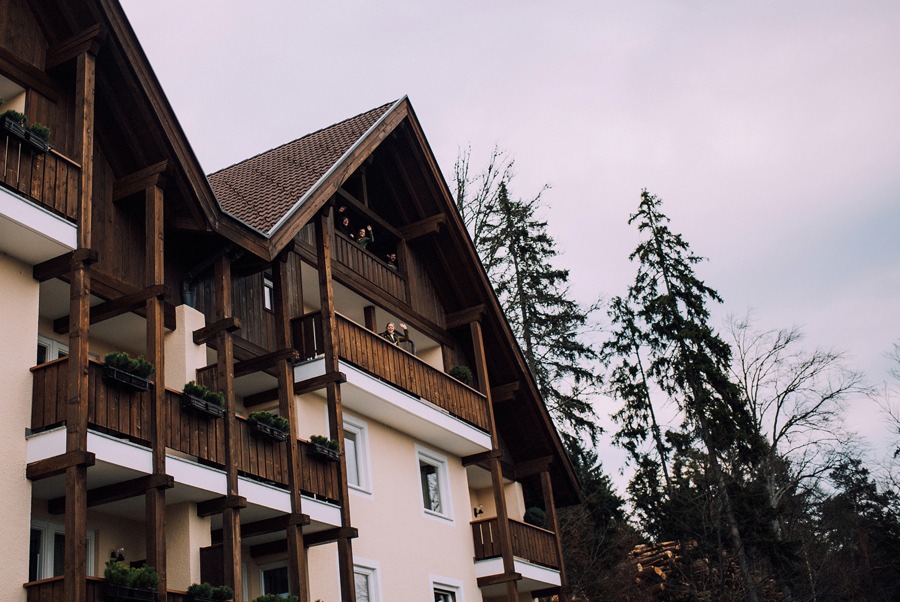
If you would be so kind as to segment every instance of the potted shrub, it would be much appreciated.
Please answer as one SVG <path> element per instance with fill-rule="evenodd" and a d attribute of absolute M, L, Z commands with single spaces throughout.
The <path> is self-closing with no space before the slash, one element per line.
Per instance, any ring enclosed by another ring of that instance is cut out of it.
<path fill-rule="evenodd" d="M 22 113 L 12 110 L 7 110 L 0 115 L 0 127 L 12 135 L 22 140 L 25 140 L 25 126 L 27 122 L 27 117 Z"/>
<path fill-rule="evenodd" d="M 277 442 L 285 442 L 289 436 L 290 424 L 287 419 L 269 411 L 257 411 L 250 414 L 248 418 L 250 426 L 254 432 L 264 437 Z"/>
<path fill-rule="evenodd" d="M 338 441 L 321 435 L 312 435 L 307 450 L 307 455 L 331 462 L 336 462 L 340 460 L 339 447 Z"/>
<path fill-rule="evenodd" d="M 130 567 L 121 562 L 112 559 L 107 562 L 104 574 L 106 581 L 106 597 L 109 602 L 139 602 L 148 601 L 152 602 L 155 598 L 159 578 L 157 572 L 150 566 L 138 567 Z"/>
<path fill-rule="evenodd" d="M 232 588 L 225 586 L 214 586 L 206 582 L 198 584 L 192 584 L 187 590 L 188 599 L 194 602 L 224 602 L 232 599 L 234 594 Z"/>
<path fill-rule="evenodd" d="M 104 358 L 104 379 L 130 389 L 141 391 L 148 391 L 152 383 L 147 379 L 155 372 L 154 366 L 142 356 L 133 358 L 124 352 L 114 352 L 107 354 Z"/>
<path fill-rule="evenodd" d="M 525 523 L 541 528 L 545 528 L 546 522 L 546 513 L 541 507 L 528 507 L 525 512 L 523 519 Z"/>
<path fill-rule="evenodd" d="M 225 399 L 222 393 L 212 391 L 206 387 L 193 381 L 190 381 L 184 385 L 181 403 L 182 408 L 194 412 L 217 419 L 223 417 L 225 412 Z"/>
<path fill-rule="evenodd" d="M 299 600 L 296 595 L 290 595 L 284 596 L 276 594 L 267 594 L 258 597 L 253 600 L 253 602 L 298 602 Z"/>
<path fill-rule="evenodd" d="M 471 386 L 473 382 L 473 375 L 471 370 L 467 366 L 461 365 L 456 365 L 447 373 L 452 377 L 465 384 Z"/>
<path fill-rule="evenodd" d="M 34 123 L 27 126 L 25 132 L 25 139 L 33 148 L 39 152 L 47 152 L 50 146 L 48 142 L 51 131 L 50 128 L 39 123 Z"/>

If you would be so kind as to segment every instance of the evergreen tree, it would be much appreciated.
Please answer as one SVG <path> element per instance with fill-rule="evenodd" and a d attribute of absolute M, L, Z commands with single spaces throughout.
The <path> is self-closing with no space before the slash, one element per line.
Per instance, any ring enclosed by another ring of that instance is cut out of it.
<path fill-rule="evenodd" d="M 512 166 L 510 161 L 499 158 L 496 149 L 488 169 L 473 186 L 468 175 L 468 155 L 457 163 L 457 204 L 468 228 L 512 330 L 517 339 L 540 392 L 557 425 L 568 440 L 584 436 L 594 442 L 599 431 L 592 402 L 600 384 L 597 368 L 598 353 L 583 337 L 590 328 L 589 316 L 597 307 L 582 308 L 569 297 L 569 271 L 552 265 L 558 254 L 554 240 L 547 231 L 547 222 L 537 217 L 543 191 L 530 200 L 512 198 L 508 186 L 512 172 L 497 165 Z M 467 197 L 465 182 L 477 190 L 477 202 Z"/>
<path fill-rule="evenodd" d="M 632 308 L 636 327 L 618 331 L 619 337 L 634 337 L 637 343 L 619 340 L 619 347 L 635 346 L 646 351 L 648 361 L 646 374 L 656 387 L 676 403 L 683 417 L 685 435 L 702 443 L 706 462 L 731 548 L 737 558 L 749 599 L 755 602 L 757 598 L 755 585 L 723 466 L 723 459 L 735 457 L 748 461 L 759 451 L 760 441 L 738 389 L 729 379 L 730 348 L 709 325 L 708 301 L 721 302 L 719 295 L 695 275 L 694 266 L 702 259 L 692 253 L 686 241 L 668 228 L 668 219 L 660 210 L 661 200 L 643 190 L 638 210 L 629 220 L 629 224 L 636 224 L 643 239 L 629 258 L 638 261 L 637 277 L 628 294 L 628 305 Z M 649 414 L 646 401 L 632 394 L 631 403 L 637 415 Z"/>

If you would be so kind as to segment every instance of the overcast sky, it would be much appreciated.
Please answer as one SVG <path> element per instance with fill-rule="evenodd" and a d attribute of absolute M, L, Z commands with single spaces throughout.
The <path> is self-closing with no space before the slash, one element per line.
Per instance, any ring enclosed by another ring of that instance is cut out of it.
<path fill-rule="evenodd" d="M 495 144 L 516 156 L 513 195 L 532 196 L 548 183 L 546 219 L 563 254 L 558 263 L 571 270 L 572 293 L 581 302 L 624 293 L 636 270 L 627 259 L 638 237 L 626 223 L 644 187 L 665 200 L 664 210 L 698 254 L 710 259 L 699 268 L 700 275 L 725 298 L 716 320 L 752 309 L 761 328 L 804 327 L 808 345 L 839 349 L 876 384 L 888 377 L 884 354 L 900 336 L 900 34 L 900 1 L 644 1 L 455 1 L 417 0 L 322 2 L 123 0 L 124 8 L 205 171 L 210 172 L 408 94 L 445 176 L 450 179 L 459 148 L 471 145 L 473 166 L 483 166 Z M 871 402 L 856 400 L 850 424 L 883 450 L 887 429 Z M 608 471 L 616 471 L 621 456 L 601 450 Z M 612 408 L 605 401 L 598 411 L 607 415 Z"/>

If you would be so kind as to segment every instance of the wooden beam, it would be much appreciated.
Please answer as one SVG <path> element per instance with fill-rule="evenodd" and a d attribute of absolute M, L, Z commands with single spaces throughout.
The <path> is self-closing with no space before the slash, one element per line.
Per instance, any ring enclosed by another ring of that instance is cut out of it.
<path fill-rule="evenodd" d="M 101 43 L 106 38 L 107 32 L 105 27 L 98 23 L 67 39 L 47 49 L 44 69 L 48 71 L 63 63 L 76 58 L 86 52 L 96 56 L 99 52 Z"/>
<path fill-rule="evenodd" d="M 514 381 L 509 383 L 491 388 L 491 398 L 494 404 L 514 400 L 516 397 L 516 393 L 520 388 L 520 381 Z"/>
<path fill-rule="evenodd" d="M 261 356 L 236 363 L 234 367 L 234 374 L 235 378 L 255 372 L 263 371 L 272 367 L 278 362 L 284 360 L 295 362 L 299 360 L 299 352 L 293 348 L 279 350 Z"/>
<path fill-rule="evenodd" d="M 225 496 L 197 503 L 197 513 L 198 517 L 206 517 L 218 514 L 223 513 L 225 509 L 241 509 L 247 507 L 246 497 L 238 496 Z"/>
<path fill-rule="evenodd" d="M 87 507 L 97 506 L 143 495 L 150 489 L 168 489 L 174 487 L 174 476 L 153 474 L 93 489 L 87 491 Z M 48 511 L 52 514 L 61 514 L 65 512 L 65 496 L 48 500 Z"/>
<path fill-rule="evenodd" d="M 493 449 L 488 451 L 466 456 L 461 458 L 461 462 L 463 466 L 475 465 L 479 465 L 482 463 L 494 458 L 500 458 L 503 454 L 502 450 L 497 449 Z"/>
<path fill-rule="evenodd" d="M 96 250 L 84 248 L 71 251 L 33 266 L 32 272 L 33 278 L 39 282 L 50 280 L 70 273 L 73 263 L 80 262 L 87 264 L 92 264 L 98 262 L 98 254 Z"/>
<path fill-rule="evenodd" d="M 286 538 L 252 546 L 249 547 L 249 554 L 251 558 L 255 558 L 263 556 L 267 556 L 277 554 L 283 554 L 287 552 L 288 546 Z"/>
<path fill-rule="evenodd" d="M 56 103 L 62 102 L 64 96 L 50 76 L 43 71 L 22 60 L 12 52 L 0 45 L 0 70 L 10 79 L 26 88 L 32 88 Z"/>
<path fill-rule="evenodd" d="M 225 331 L 232 332 L 241 328 L 241 322 L 239 318 L 233 316 L 229 316 L 202 328 L 198 329 L 193 332 L 193 339 L 194 343 L 199 345 L 205 343 L 214 338 L 221 332 Z"/>
<path fill-rule="evenodd" d="M 326 387 L 328 384 L 333 382 L 341 384 L 346 382 L 346 375 L 342 372 L 321 375 L 295 383 L 294 382 L 293 389 L 295 395 L 302 395 L 316 391 Z M 266 403 L 278 399 L 278 389 L 274 388 L 262 392 L 246 396 L 244 399 L 244 406 L 248 408 Z"/>
<path fill-rule="evenodd" d="M 90 307 L 90 323 L 93 324 L 125 314 L 145 304 L 147 300 L 166 296 L 167 292 L 165 285 L 154 285 L 128 295 Z M 55 320 L 53 327 L 55 332 L 60 334 L 67 333 L 70 327 L 70 316 L 64 316 Z"/>
<path fill-rule="evenodd" d="M 358 529 L 353 527 L 339 527 L 304 535 L 304 543 L 309 547 L 325 544 L 341 539 L 353 539 L 358 537 Z"/>
<path fill-rule="evenodd" d="M 430 234 L 437 234 L 446 222 L 446 217 L 442 214 L 438 214 L 407 225 L 401 228 L 400 231 L 404 239 L 408 241 Z"/>
<path fill-rule="evenodd" d="M 520 573 L 513 572 L 511 573 L 504 573 L 496 575 L 477 578 L 477 584 L 479 588 L 486 587 L 492 585 L 499 584 L 521 580 L 522 577 Z"/>
<path fill-rule="evenodd" d="M 262 535 L 284 531 L 292 524 L 304 526 L 309 525 L 311 521 L 308 515 L 302 514 L 298 516 L 293 514 L 286 514 L 253 522 L 241 524 L 240 531 L 242 539 Z M 224 531 L 220 528 L 211 530 L 211 540 L 213 544 L 221 544 Z"/>
<path fill-rule="evenodd" d="M 454 328 L 470 324 L 481 320 L 485 312 L 485 304 L 479 304 L 474 306 L 461 310 L 447 314 L 445 318 L 445 326 L 448 330 Z"/>
<path fill-rule="evenodd" d="M 553 456 L 544 456 L 546 457 L 537 458 L 521 462 L 515 464 L 515 475 L 517 480 L 536 474 L 549 471 L 548 470 L 553 461 Z"/>
<path fill-rule="evenodd" d="M 33 481 L 39 480 L 65 473 L 67 468 L 74 466 L 80 466 L 89 467 L 95 465 L 95 454 L 91 452 L 75 450 L 27 464 L 26 469 L 26 478 Z"/>
<path fill-rule="evenodd" d="M 162 187 L 165 183 L 164 176 L 169 163 L 166 159 L 155 164 L 123 177 L 116 180 L 113 186 L 113 202 L 118 201 L 129 196 L 153 187 L 158 186 Z"/>

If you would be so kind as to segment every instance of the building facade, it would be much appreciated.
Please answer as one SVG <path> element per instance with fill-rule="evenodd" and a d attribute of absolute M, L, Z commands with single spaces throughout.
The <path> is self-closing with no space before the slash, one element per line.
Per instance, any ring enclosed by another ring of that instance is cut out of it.
<path fill-rule="evenodd" d="M 119 4 L 113 0 L 65 3 L 0 0 L 0 113 L 10 108 L 51 129 L 48 148 L 4 119 L 0 133 L 0 309 L 5 326 L 0 355 L 6 361 L 0 398 L 8 416 L 0 424 L 0 478 L 7 496 L 0 538 L 11 549 L 0 569 L 0 599 L 96 601 L 108 595 L 102 572 L 109 558 L 158 570 L 157 601 L 184 601 L 188 585 L 202 581 L 231 585 L 238 601 L 269 593 L 297 595 L 302 600 L 454 601 L 519 600 L 567 594 L 555 507 L 577 502 L 580 491 L 571 466 L 453 203 L 408 98 L 393 101 L 215 173 L 204 176 Z M 112 351 L 145 357 L 155 371 L 145 380 L 113 370 Z M 222 394 L 223 407 L 192 395 L 190 381 Z M 265 428 L 263 410 L 288 420 L 286 437 Z M 337 454 L 317 444 L 329 439 Z"/>

